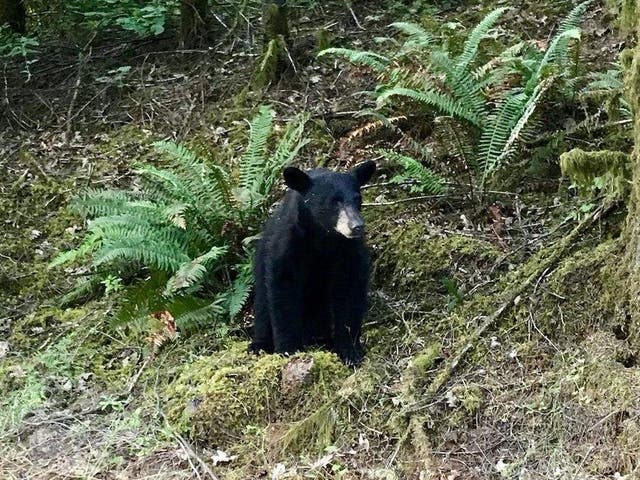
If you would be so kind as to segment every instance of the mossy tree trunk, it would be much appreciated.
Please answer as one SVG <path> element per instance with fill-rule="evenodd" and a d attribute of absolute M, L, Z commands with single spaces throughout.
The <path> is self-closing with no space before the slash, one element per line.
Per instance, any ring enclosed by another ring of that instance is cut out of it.
<path fill-rule="evenodd" d="M 632 51 L 624 53 L 622 62 L 626 72 L 626 95 L 634 113 L 634 150 L 632 156 L 633 180 L 624 235 L 626 242 L 626 260 L 625 265 L 628 270 L 627 278 L 629 310 L 630 323 L 629 327 L 630 341 L 635 349 L 640 351 L 640 41 Z M 635 27 L 637 38 L 640 39 L 640 16 L 632 15 L 636 23 Z M 640 13 L 640 0 L 635 0 L 635 14 Z"/>
<path fill-rule="evenodd" d="M 256 71 L 255 83 L 259 85 L 265 85 L 279 80 L 291 61 L 288 54 L 288 44 L 290 40 L 287 0 L 265 0 L 263 8 L 263 15 L 262 19 L 263 27 L 264 50 Z"/>
<path fill-rule="evenodd" d="M 187 47 L 192 47 L 202 43 L 208 31 L 208 0 L 181 0 L 181 44 Z"/>
<path fill-rule="evenodd" d="M 0 26 L 8 24 L 10 29 L 15 33 L 24 34 L 26 33 L 26 10 L 24 0 L 0 0 Z"/>
<path fill-rule="evenodd" d="M 266 45 L 271 41 L 281 38 L 287 43 L 289 39 L 288 10 L 286 0 L 266 0 L 264 6 L 263 15 L 264 40 Z"/>

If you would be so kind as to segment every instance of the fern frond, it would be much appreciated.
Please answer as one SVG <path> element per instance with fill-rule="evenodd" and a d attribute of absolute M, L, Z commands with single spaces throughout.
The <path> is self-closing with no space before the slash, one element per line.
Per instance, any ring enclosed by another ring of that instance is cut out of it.
<path fill-rule="evenodd" d="M 410 98 L 416 100 L 429 106 L 434 107 L 442 113 L 464 119 L 477 126 L 480 126 L 481 120 L 470 107 L 460 101 L 445 93 L 434 91 L 420 91 L 403 88 L 392 88 L 381 93 L 377 99 L 379 105 L 384 104 L 391 96 L 401 96 Z"/>
<path fill-rule="evenodd" d="M 193 203 L 195 199 L 193 193 L 182 179 L 174 173 L 165 169 L 159 169 L 150 165 L 141 165 L 134 172 L 138 175 L 153 183 L 166 193 L 160 198 L 165 201 L 168 199 L 179 200 Z"/>
<path fill-rule="evenodd" d="M 162 212 L 163 217 L 170 221 L 173 225 L 183 230 L 187 230 L 187 214 L 192 207 L 192 205 L 183 203 L 178 203 L 171 205 L 167 206 Z"/>
<path fill-rule="evenodd" d="M 175 249 L 169 248 L 169 245 L 146 239 L 132 238 L 121 238 L 111 241 L 105 241 L 100 249 L 95 252 L 93 256 L 93 265 L 98 266 L 111 263 L 115 261 L 121 261 L 144 265 L 149 268 L 155 269 L 166 272 L 174 272 L 178 270 L 182 264 L 189 261 L 189 257 L 182 251 Z"/>
<path fill-rule="evenodd" d="M 484 39 L 489 31 L 503 14 L 510 9 L 507 7 L 502 7 L 492 11 L 483 18 L 475 27 L 465 42 L 463 48 L 463 52 L 457 57 L 456 61 L 457 69 L 466 70 L 468 65 L 474 60 L 478 50 L 480 42 Z"/>
<path fill-rule="evenodd" d="M 278 179 L 283 168 L 287 165 L 291 164 L 300 151 L 310 140 L 303 137 L 305 127 L 310 115 L 306 114 L 300 116 L 293 122 L 288 125 L 274 152 L 268 159 L 264 166 L 259 187 L 259 191 L 262 196 L 268 195 L 273 189 Z"/>
<path fill-rule="evenodd" d="M 509 71 L 501 67 L 515 61 L 520 60 L 520 55 L 530 46 L 530 42 L 524 41 L 516 44 L 506 49 L 497 56 L 494 57 L 483 65 L 473 71 L 473 75 L 476 80 L 481 81 L 489 76 L 493 77 L 489 84 L 498 83 L 503 80 L 509 72 Z"/>
<path fill-rule="evenodd" d="M 187 251 L 188 247 L 188 243 L 185 231 L 178 227 L 169 224 L 155 223 L 152 217 L 137 216 L 128 214 L 97 218 L 88 222 L 88 230 L 99 236 L 103 243 L 124 238 L 133 241 L 152 241 L 166 244 L 177 250 Z"/>
<path fill-rule="evenodd" d="M 482 168 L 484 172 L 489 172 L 494 168 L 496 159 L 501 155 L 508 139 L 511 135 L 513 129 L 522 115 L 528 96 L 522 91 L 517 91 L 510 93 L 487 119 L 487 125 L 483 130 L 479 143 L 477 164 Z"/>
<path fill-rule="evenodd" d="M 423 49 L 430 45 L 433 41 L 432 35 L 419 25 L 407 22 L 396 22 L 389 25 L 408 36 L 403 46 L 403 50 L 412 49 L 416 47 Z"/>
<path fill-rule="evenodd" d="M 624 86 L 622 78 L 622 72 L 619 70 L 608 70 L 604 72 L 593 72 L 586 77 L 590 79 L 589 83 L 578 93 L 586 95 L 594 92 L 607 91 L 621 91 Z"/>
<path fill-rule="evenodd" d="M 318 57 L 328 55 L 341 57 L 347 60 L 354 65 L 366 66 L 371 68 L 376 71 L 381 72 L 385 70 L 390 63 L 390 59 L 374 52 L 366 51 L 361 51 L 343 48 L 328 48 L 318 53 Z"/>
<path fill-rule="evenodd" d="M 262 106 L 255 117 L 249 123 L 250 130 L 248 146 L 241 159 L 239 177 L 239 188 L 248 199 L 247 205 L 252 206 L 255 204 L 255 199 L 251 197 L 260 191 L 260 186 L 263 180 L 263 175 L 265 166 L 267 159 L 267 143 L 272 131 L 272 116 L 273 110 L 267 106 Z"/>
<path fill-rule="evenodd" d="M 100 190 L 89 189 L 72 199 L 71 208 L 85 217 L 91 217 L 112 215 L 122 213 L 127 210 L 127 206 L 135 197 L 132 193 L 118 190 L 108 190 L 104 191 Z"/>
<path fill-rule="evenodd" d="M 223 256 L 228 250 L 227 246 L 220 247 L 214 246 L 208 252 L 180 266 L 176 273 L 168 280 L 163 294 L 166 296 L 171 296 L 175 294 L 179 291 L 193 286 L 199 284 L 203 281 L 205 276 L 210 269 L 211 264 Z"/>
<path fill-rule="evenodd" d="M 403 167 L 403 173 L 392 178 L 391 181 L 395 183 L 401 183 L 409 179 L 415 180 L 418 183 L 410 189 L 414 192 L 428 192 L 434 194 L 438 194 L 443 193 L 446 189 L 444 179 L 428 168 L 424 166 L 417 160 L 411 157 L 387 150 L 380 150 L 377 152 L 390 160 L 397 163 Z"/>
<path fill-rule="evenodd" d="M 558 34 L 562 34 L 562 33 L 571 29 L 578 29 L 582 21 L 584 13 L 586 12 L 588 8 L 593 2 L 593 0 L 587 0 L 573 8 L 567 16 L 560 24 L 558 28 Z"/>
<path fill-rule="evenodd" d="M 58 303 L 63 308 L 67 308 L 75 304 L 87 301 L 98 294 L 98 293 L 103 286 L 102 284 L 103 278 L 97 275 L 92 275 L 88 277 L 89 278 L 78 280 L 72 289 L 61 297 Z"/>
<path fill-rule="evenodd" d="M 436 50 L 431 54 L 430 58 L 431 64 L 439 69 L 445 76 L 445 86 L 456 99 L 462 104 L 466 105 L 468 109 L 472 111 L 477 118 L 483 118 L 486 108 L 486 102 L 482 93 L 481 84 L 477 82 L 472 73 L 462 70 L 452 63 L 450 58 L 446 52 Z"/>
<path fill-rule="evenodd" d="M 228 292 L 226 300 L 228 312 L 231 318 L 235 318 L 242 310 L 250 294 L 253 283 L 252 267 L 253 267 L 250 257 L 244 263 L 236 265 L 237 276 Z"/>
<path fill-rule="evenodd" d="M 218 295 L 211 303 L 196 309 L 191 308 L 185 311 L 185 313 L 179 314 L 175 317 L 176 324 L 181 331 L 194 331 L 210 325 L 220 318 L 225 312 L 224 306 L 226 299 L 224 295 Z"/>
<path fill-rule="evenodd" d="M 484 169 L 483 180 L 491 173 L 502 165 L 512 152 L 513 147 L 520 137 L 544 94 L 554 82 L 555 77 L 549 77 L 539 84 L 530 96 L 520 93 L 513 95 L 506 99 L 496 117 L 492 119 L 490 123 L 491 127 L 485 130 L 480 141 L 480 154 L 478 162 Z"/>
<path fill-rule="evenodd" d="M 568 50 L 570 41 L 576 39 L 580 39 L 581 35 L 580 29 L 574 28 L 560 33 L 553 38 L 545 52 L 544 56 L 537 66 L 536 70 L 525 86 L 527 91 L 532 91 L 540 82 L 549 68 L 554 63 L 561 65 L 566 64 L 566 59 L 568 55 Z"/>
<path fill-rule="evenodd" d="M 193 152 L 181 145 L 167 141 L 154 142 L 154 147 L 160 152 L 169 155 L 175 162 L 174 169 L 176 173 L 162 171 L 158 171 L 152 167 L 145 167 L 142 172 L 163 182 L 168 186 L 173 187 L 172 196 L 173 200 L 185 201 L 193 203 L 196 198 L 200 204 L 206 205 L 201 209 L 211 213 L 215 218 L 227 218 L 234 207 L 231 200 L 229 175 L 220 167 L 210 163 L 206 163 Z"/>
<path fill-rule="evenodd" d="M 77 260 L 86 256 L 100 246 L 100 236 L 92 232 L 91 234 L 87 235 L 80 246 L 75 249 L 60 253 L 49 263 L 48 268 L 54 268 Z"/>

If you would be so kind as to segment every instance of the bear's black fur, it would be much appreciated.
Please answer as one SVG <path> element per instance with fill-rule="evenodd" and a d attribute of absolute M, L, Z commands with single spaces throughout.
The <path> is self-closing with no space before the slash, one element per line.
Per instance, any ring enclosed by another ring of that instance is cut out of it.
<path fill-rule="evenodd" d="M 347 173 L 336 173 L 322 168 L 305 172 L 290 166 L 284 170 L 285 183 L 290 187 L 282 204 L 267 222 L 256 256 L 255 266 L 254 333 L 250 349 L 255 352 L 293 353 L 311 345 L 321 345 L 334 350 L 347 364 L 356 365 L 363 359 L 363 353 L 360 341 L 361 323 L 367 307 L 367 289 L 369 273 L 369 257 L 363 237 L 364 223 L 359 213 L 361 205 L 360 187 L 368 181 L 375 171 L 375 163 L 368 160 Z"/>

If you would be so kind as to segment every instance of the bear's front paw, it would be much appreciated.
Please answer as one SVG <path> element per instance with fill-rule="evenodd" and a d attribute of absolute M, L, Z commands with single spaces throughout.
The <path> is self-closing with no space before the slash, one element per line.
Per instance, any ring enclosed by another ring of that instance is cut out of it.
<path fill-rule="evenodd" d="M 261 352 L 268 353 L 273 353 L 273 348 L 272 346 L 265 343 L 257 342 L 251 342 L 248 347 L 248 352 L 254 354 L 260 354 Z"/>

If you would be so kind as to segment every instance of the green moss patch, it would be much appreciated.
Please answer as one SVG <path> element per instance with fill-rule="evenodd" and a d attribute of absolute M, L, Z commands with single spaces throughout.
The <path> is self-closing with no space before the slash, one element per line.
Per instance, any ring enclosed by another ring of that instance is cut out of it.
<path fill-rule="evenodd" d="M 281 422 L 292 423 L 305 418 L 332 397 L 348 374 L 348 370 L 335 355 L 325 352 L 304 353 L 288 358 L 277 355 L 256 356 L 246 353 L 246 343 L 240 341 L 227 350 L 197 360 L 180 368 L 176 379 L 164 392 L 168 407 L 168 419 L 181 431 L 193 439 L 222 447 L 226 447 L 243 444 L 243 438 L 264 430 L 268 424 Z"/>
<path fill-rule="evenodd" d="M 491 267 L 501 255 L 501 251 L 492 243 L 477 237 L 459 234 L 455 234 L 444 236 L 431 233 L 427 224 L 420 222 L 397 225 L 391 232 L 385 232 L 385 239 L 373 238 L 372 242 L 378 246 L 373 272 L 373 284 L 392 291 L 394 295 L 416 301 L 424 305 L 439 306 L 444 302 L 443 298 L 438 299 L 437 295 L 444 297 L 447 292 L 443 286 L 443 280 L 462 277 L 461 272 L 466 276 L 477 270 L 485 270 Z"/>

